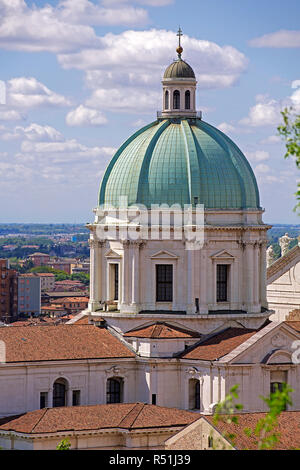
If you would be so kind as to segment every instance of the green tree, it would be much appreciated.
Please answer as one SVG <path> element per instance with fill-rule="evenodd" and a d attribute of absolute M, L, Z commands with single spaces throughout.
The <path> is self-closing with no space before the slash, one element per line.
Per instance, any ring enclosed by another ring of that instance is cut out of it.
<path fill-rule="evenodd" d="M 283 383 L 281 389 L 276 387 L 275 392 L 266 397 L 259 397 L 268 405 L 268 411 L 265 416 L 258 421 L 254 429 L 246 428 L 244 430 L 245 435 L 254 439 L 257 450 L 269 450 L 273 448 L 279 440 L 280 436 L 276 429 L 278 425 L 278 418 L 282 411 L 286 410 L 287 405 L 292 405 L 290 394 L 294 391 L 287 384 Z M 238 424 L 238 416 L 235 415 L 243 409 L 243 405 L 234 402 L 238 399 L 238 385 L 234 385 L 230 390 L 228 395 L 216 407 L 213 419 L 213 423 L 216 427 L 220 421 L 227 424 Z M 221 434 L 234 445 L 236 436 L 233 432 L 226 432 Z M 214 445 L 215 450 L 225 449 L 225 446 L 219 438 Z"/>
<path fill-rule="evenodd" d="M 284 156 L 286 158 L 292 157 L 295 158 L 296 165 L 300 170 L 300 114 L 297 114 L 291 106 L 290 108 L 285 108 L 281 113 L 283 117 L 283 124 L 278 126 L 277 130 L 285 142 L 286 148 L 286 152 Z M 297 199 L 297 204 L 294 210 L 300 211 L 300 182 L 298 182 L 298 189 L 295 194 Z"/>
<path fill-rule="evenodd" d="M 71 444 L 69 440 L 69 439 L 65 438 L 67 439 L 64 439 L 57 445 L 56 450 L 70 450 Z"/>

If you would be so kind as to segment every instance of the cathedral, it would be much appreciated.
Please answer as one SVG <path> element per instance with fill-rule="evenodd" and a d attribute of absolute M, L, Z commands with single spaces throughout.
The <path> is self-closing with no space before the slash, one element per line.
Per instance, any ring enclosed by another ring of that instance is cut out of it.
<path fill-rule="evenodd" d="M 34 413 L 38 422 L 41 418 L 41 409 L 59 408 L 65 418 L 69 406 L 121 406 L 137 403 L 141 414 L 149 406 L 172 409 L 176 427 L 192 422 L 195 415 L 211 415 L 219 401 L 223 400 L 233 385 L 239 384 L 239 399 L 247 413 L 267 410 L 260 396 L 268 396 L 275 386 L 287 382 L 293 389 L 291 411 L 300 409 L 300 369 L 295 349 L 300 338 L 300 321 L 269 321 L 272 312 L 268 307 L 266 296 L 266 254 L 268 225 L 263 222 L 263 214 L 255 175 L 244 154 L 228 136 L 203 120 L 196 108 L 197 80 L 193 69 L 182 57 L 181 34 L 179 30 L 178 58 L 166 68 L 162 80 L 162 111 L 157 113 L 157 119 L 136 132 L 123 143 L 106 168 L 100 186 L 94 222 L 88 225 L 90 232 L 90 296 L 88 309 L 63 326 L 0 327 L 0 339 L 6 346 L 6 361 L 0 367 L 0 417 Z M 15 443 L 22 424 L 0 424 L 0 445 L 5 446 L 13 433 Z M 116 441 L 94 440 L 87 437 L 82 448 L 118 448 Z M 22 428 L 22 443 L 35 441 L 31 434 Z M 155 411 L 146 420 L 149 425 Z M 148 440 L 143 448 L 151 448 Z M 140 448 L 136 441 L 132 448 Z M 155 445 L 162 445 L 158 438 Z M 179 413 L 188 413 L 184 418 Z"/>

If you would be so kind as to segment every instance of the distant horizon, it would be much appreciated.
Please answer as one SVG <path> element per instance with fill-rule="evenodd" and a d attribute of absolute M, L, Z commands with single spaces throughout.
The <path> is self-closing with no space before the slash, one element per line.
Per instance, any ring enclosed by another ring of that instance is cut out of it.
<path fill-rule="evenodd" d="M 56 222 L 50 221 L 52 222 L 0 222 L 0 226 L 3 225 L 84 225 L 90 222 L 85 221 L 87 222 Z M 300 228 L 300 216 L 298 225 L 297 223 L 273 222 L 264 221 L 265 224 L 269 224 L 275 226 L 299 226 Z"/>

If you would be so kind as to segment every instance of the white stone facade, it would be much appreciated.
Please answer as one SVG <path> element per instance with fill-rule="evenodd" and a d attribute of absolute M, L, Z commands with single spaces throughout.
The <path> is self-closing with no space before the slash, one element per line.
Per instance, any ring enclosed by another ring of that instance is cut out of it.
<path fill-rule="evenodd" d="M 174 230 L 170 229 L 170 239 L 162 239 L 162 235 L 153 240 L 149 230 L 149 236 L 136 239 L 110 240 L 98 239 L 98 233 L 102 235 L 110 227 L 96 214 L 95 223 L 88 226 L 91 232 L 90 242 L 91 250 L 91 282 L 89 311 L 97 314 L 104 304 L 115 300 L 117 310 L 124 315 L 130 314 L 132 321 L 143 320 L 140 311 L 148 315 L 158 311 L 168 314 L 176 313 L 184 315 L 181 321 L 194 314 L 200 320 L 211 319 L 212 331 L 215 327 L 215 314 L 222 314 L 222 320 L 226 319 L 225 311 L 229 313 L 228 319 L 235 314 L 239 314 L 245 326 L 253 324 L 253 318 L 262 322 L 268 317 L 266 295 L 266 232 L 269 227 L 261 222 L 261 211 L 205 211 L 204 241 L 202 249 L 188 250 L 186 239 L 175 239 Z M 156 265 L 172 265 L 172 288 L 173 292 L 171 301 L 157 301 Z M 227 265 L 227 301 L 217 301 L 217 265 Z M 118 266 L 118 292 L 116 296 L 113 264 Z M 136 233 L 145 235 L 145 227 L 137 226 Z M 165 227 L 158 227 L 162 234 Z M 115 320 L 108 319 L 117 327 Z M 139 314 L 138 318 L 131 314 Z"/>
<path fill-rule="evenodd" d="M 300 339 L 300 334 L 287 324 L 271 322 L 268 326 L 257 332 L 249 339 L 218 360 L 187 359 L 177 355 L 184 351 L 184 342 L 164 339 L 139 339 L 138 353 L 136 357 L 120 359 L 99 359 L 48 361 L 0 364 L 0 417 L 19 414 L 40 408 L 40 393 L 48 393 L 46 406 L 52 407 L 53 384 L 58 379 L 64 379 L 67 385 L 67 406 L 72 406 L 72 391 L 80 390 L 80 405 L 88 405 L 103 404 L 107 403 L 106 390 L 107 379 L 118 377 L 123 381 L 123 387 L 121 401 L 125 403 L 152 403 L 155 395 L 156 405 L 196 411 L 197 413 L 211 414 L 216 403 L 223 399 L 233 385 L 238 384 L 240 389 L 239 401 L 244 404 L 244 412 L 265 411 L 266 407 L 259 395 L 268 396 L 272 382 L 287 382 L 294 390 L 292 396 L 293 404 L 288 410 L 300 410 L 300 396 L 299 392 L 300 374 L 300 365 L 291 357 L 295 350 L 293 343 Z M 195 410 L 193 399 L 194 387 L 198 380 L 200 387 L 200 398 L 199 407 Z M 192 340 L 188 340 L 187 346 L 191 346 Z M 131 340 L 132 347 L 137 345 Z M 117 334 L 122 342 L 122 336 Z"/>

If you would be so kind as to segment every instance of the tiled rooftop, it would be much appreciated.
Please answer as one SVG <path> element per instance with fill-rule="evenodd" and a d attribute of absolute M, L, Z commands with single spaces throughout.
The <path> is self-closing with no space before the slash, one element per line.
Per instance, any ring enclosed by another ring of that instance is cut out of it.
<path fill-rule="evenodd" d="M 174 408 L 168 408 L 140 403 L 134 403 L 130 404 L 112 404 L 68 407 L 47 408 L 34 411 L 18 416 L 3 418 L 0 421 L 0 430 L 13 431 L 30 434 L 49 433 L 72 430 L 77 431 L 116 428 L 131 430 L 135 429 L 152 428 L 159 428 L 183 426 L 187 425 L 199 418 L 198 414 Z"/>
<path fill-rule="evenodd" d="M 32 329 L 25 326 L 13 327 L 4 327 L 0 328 L 0 340 L 4 340 L 6 347 L 6 363 L 17 362 L 47 361 L 101 358 L 128 358 L 135 357 L 134 353 L 130 350 L 114 336 L 105 329 L 99 328 L 93 325 L 78 325 L 41 326 L 36 326 Z"/>
<path fill-rule="evenodd" d="M 233 423 L 229 424 L 227 422 L 219 421 L 215 427 L 224 434 L 227 433 L 236 435 L 233 445 L 240 450 L 246 449 L 253 450 L 258 448 L 256 444 L 257 438 L 255 437 L 248 437 L 244 431 L 246 427 L 254 430 L 258 421 L 266 416 L 266 413 L 242 413 L 244 414 L 235 415 L 238 419 L 238 424 Z M 279 440 L 275 447 L 276 450 L 300 449 L 300 411 L 287 411 L 280 414 L 278 418 L 278 425 L 274 431 L 280 433 Z M 206 416 L 206 418 L 211 424 L 213 421 L 213 416 Z"/>
<path fill-rule="evenodd" d="M 151 325 L 145 326 L 128 331 L 123 335 L 126 337 L 153 338 L 160 338 L 164 339 L 173 338 L 200 338 L 201 334 L 178 327 L 167 323 L 161 322 L 157 322 Z"/>
<path fill-rule="evenodd" d="M 180 357 L 187 359 L 212 360 L 216 360 L 226 355 L 246 341 L 252 336 L 257 333 L 257 330 L 242 328 L 229 328 L 219 333 L 218 333 L 199 344 L 193 346 L 186 351 L 182 353 Z"/>

